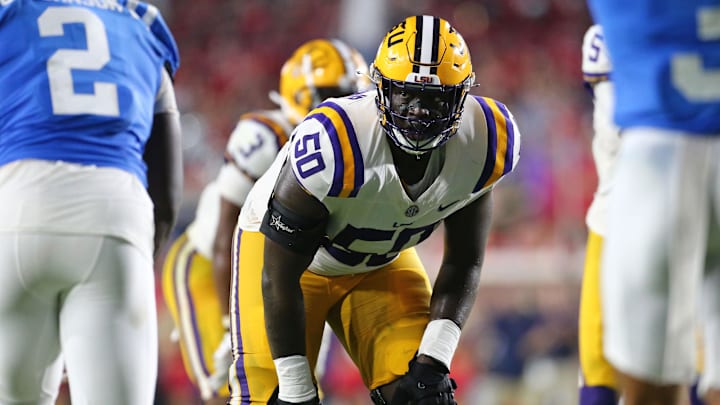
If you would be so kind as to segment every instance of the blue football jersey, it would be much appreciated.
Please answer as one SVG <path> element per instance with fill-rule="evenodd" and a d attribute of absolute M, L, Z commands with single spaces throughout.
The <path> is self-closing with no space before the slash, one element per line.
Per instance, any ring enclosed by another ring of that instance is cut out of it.
<path fill-rule="evenodd" d="M 678 130 L 701 134 L 720 134 L 720 0 L 590 0 L 591 10 L 596 21 L 602 25 L 606 41 L 613 64 L 613 80 L 616 86 L 616 98 L 615 121 L 621 127 L 651 126 Z"/>
<path fill-rule="evenodd" d="M 119 168 L 131 172 L 146 185 L 146 167 L 142 157 L 145 145 L 151 131 L 154 104 L 164 66 L 174 71 L 179 59 L 174 40 L 163 21 L 156 18 L 142 18 L 141 14 L 113 0 L 0 0 L 0 159 L 0 165 L 20 159 L 60 160 L 75 163 Z"/>

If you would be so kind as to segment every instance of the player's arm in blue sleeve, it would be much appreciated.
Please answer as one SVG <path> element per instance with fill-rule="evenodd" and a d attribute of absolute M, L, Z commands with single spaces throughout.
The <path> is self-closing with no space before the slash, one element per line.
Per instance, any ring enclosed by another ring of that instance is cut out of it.
<path fill-rule="evenodd" d="M 144 159 L 147 165 L 148 192 L 154 204 L 154 215 L 155 227 L 154 247 L 156 255 L 167 241 L 178 216 L 182 195 L 183 175 L 180 118 L 169 73 L 163 72 L 163 83 L 157 97 L 153 122 L 152 131 L 145 148 Z"/>

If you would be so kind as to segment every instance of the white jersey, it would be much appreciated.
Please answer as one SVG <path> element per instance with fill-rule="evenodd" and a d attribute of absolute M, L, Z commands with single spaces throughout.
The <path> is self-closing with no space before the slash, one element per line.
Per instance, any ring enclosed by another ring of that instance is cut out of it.
<path fill-rule="evenodd" d="M 228 141 L 225 152 L 225 162 L 217 178 L 206 186 L 200 197 L 193 222 L 188 227 L 187 233 L 190 242 L 195 246 L 199 253 L 208 258 L 212 258 L 212 247 L 219 219 L 221 196 L 239 206 L 242 206 L 249 191 L 254 183 L 270 166 L 280 149 L 287 141 L 293 127 L 280 110 L 269 110 L 248 113 L 241 116 Z"/>
<path fill-rule="evenodd" d="M 408 197 L 395 170 L 388 139 L 378 117 L 374 91 L 342 98 L 327 100 L 310 113 L 295 131 L 292 138 L 265 175 L 257 182 L 241 212 L 238 225 L 242 230 L 258 231 L 280 169 L 287 158 L 299 183 L 327 207 L 330 215 L 326 230 L 326 239 L 315 256 L 310 268 L 314 272 L 325 275 L 339 275 L 361 273 L 380 267 L 394 260 L 400 251 L 416 245 L 426 239 L 444 218 L 469 204 L 488 191 L 506 174 L 513 170 L 519 158 L 520 135 L 512 115 L 504 105 L 489 98 L 469 96 L 465 103 L 465 110 L 458 132 L 445 144 L 445 163 L 435 181 L 415 200 Z"/>
<path fill-rule="evenodd" d="M 609 79 L 612 71 L 612 67 L 602 34 L 602 28 L 598 25 L 593 25 L 587 31 L 584 37 L 582 52 L 582 69 L 585 82 L 592 89 L 594 98 L 592 151 L 598 178 L 598 185 L 592 202 L 586 216 L 586 224 L 594 232 L 600 235 L 605 235 L 608 199 L 612 184 L 611 180 L 617 153 L 620 143 L 619 130 L 613 121 L 613 106 L 614 102 L 613 85 Z"/>

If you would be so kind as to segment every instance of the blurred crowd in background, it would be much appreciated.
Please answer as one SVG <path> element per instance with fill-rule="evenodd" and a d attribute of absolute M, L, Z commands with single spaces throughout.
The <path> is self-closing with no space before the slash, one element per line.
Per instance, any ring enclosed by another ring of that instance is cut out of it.
<path fill-rule="evenodd" d="M 485 262 L 480 293 L 454 359 L 452 374 L 457 381 L 460 404 L 516 405 L 573 404 L 576 400 L 577 370 L 577 310 L 586 234 L 584 215 L 597 183 L 591 155 L 591 97 L 583 87 L 580 69 L 582 35 L 591 22 L 584 0 L 206 0 L 152 0 L 170 24 L 180 49 L 182 63 L 174 85 L 183 117 L 185 172 L 185 197 L 177 234 L 191 221 L 199 192 L 218 172 L 227 138 L 241 113 L 257 108 L 273 108 L 267 92 L 277 89 L 280 67 L 298 45 L 313 38 L 341 38 L 361 51 L 369 64 L 385 31 L 408 15 L 431 14 L 446 18 L 461 32 L 469 46 L 478 85 L 471 93 L 496 98 L 513 110 L 522 135 L 521 159 L 516 171 L 496 188 L 493 232 Z M 199 397 L 185 375 L 177 344 L 172 339 L 172 322 L 164 306 L 158 283 L 161 356 L 157 404 L 199 404 Z M 332 346 L 323 383 L 326 405 L 371 404 L 370 399 L 353 366 L 337 344 Z M 435 235 L 418 248 L 431 276 L 441 261 L 441 235 Z"/>

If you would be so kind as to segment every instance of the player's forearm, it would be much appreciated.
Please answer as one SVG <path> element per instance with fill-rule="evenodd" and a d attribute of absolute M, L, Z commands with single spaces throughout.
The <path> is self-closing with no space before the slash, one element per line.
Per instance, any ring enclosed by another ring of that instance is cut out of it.
<path fill-rule="evenodd" d="M 451 362 L 458 345 L 462 327 L 468 318 L 474 302 L 479 285 L 480 265 L 470 266 L 466 268 L 456 268 L 452 265 L 445 263 L 441 269 L 436 282 L 431 300 L 430 321 L 426 327 L 418 349 L 418 362 L 442 367 L 447 372 L 450 368 Z"/>
<path fill-rule="evenodd" d="M 273 241 L 266 238 L 265 242 L 263 271 L 262 278 L 262 289 L 265 314 L 266 330 L 273 359 L 295 355 L 305 355 L 306 351 L 305 340 L 305 315 L 303 294 L 300 283 L 301 276 L 311 261 L 312 256 L 304 256 L 290 251 Z"/>
<path fill-rule="evenodd" d="M 478 264 L 460 266 L 444 263 L 439 271 L 438 276 L 433 287 L 433 291 L 430 308 L 430 319 L 448 319 L 453 321 L 461 328 L 468 318 L 476 298 L 480 280 L 481 266 Z"/>
<path fill-rule="evenodd" d="M 213 256 L 213 275 L 217 294 L 220 304 L 221 313 L 225 316 L 229 314 L 229 306 L 231 279 L 231 240 L 218 243 L 217 240 L 214 247 Z"/>
<path fill-rule="evenodd" d="M 273 359 L 295 355 L 306 355 L 305 336 L 305 318 L 303 297 L 299 284 L 293 286 L 287 285 L 280 286 L 271 284 L 266 277 L 263 277 L 263 294 L 266 328 Z"/>
<path fill-rule="evenodd" d="M 491 221 L 492 201 L 490 191 L 470 205 L 455 213 L 445 220 L 445 250 L 442 264 L 433 287 L 433 294 L 431 300 L 431 319 L 451 319 L 461 328 L 468 318 L 475 300 L 480 280 L 481 269 L 485 253 Z"/>
<path fill-rule="evenodd" d="M 213 244 L 213 255 L 212 259 L 213 275 L 217 293 L 223 315 L 229 314 L 229 303 L 231 279 L 232 247 L 232 239 L 240 209 L 241 208 L 224 198 L 220 198 L 220 212 L 217 230 Z"/>
<path fill-rule="evenodd" d="M 303 296 L 298 277 L 274 277 L 278 275 L 290 276 L 293 272 L 279 272 L 271 270 L 266 267 L 263 272 L 263 296 L 267 337 L 277 373 L 279 390 L 278 398 L 288 402 L 305 402 L 318 397 L 314 386 L 311 369 L 306 355 L 305 336 L 305 320 Z"/>
<path fill-rule="evenodd" d="M 155 238 L 155 252 L 166 242 L 178 216 L 182 196 L 183 182 L 182 157 L 179 116 L 176 112 L 155 114 L 151 135 L 146 145 L 144 157 L 147 167 L 148 192 L 154 204 Z"/>

